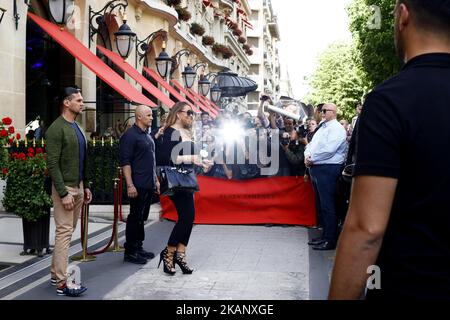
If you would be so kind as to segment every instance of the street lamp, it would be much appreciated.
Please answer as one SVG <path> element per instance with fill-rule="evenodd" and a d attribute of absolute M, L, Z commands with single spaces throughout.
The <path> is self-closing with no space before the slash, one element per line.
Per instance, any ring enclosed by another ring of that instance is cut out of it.
<path fill-rule="evenodd" d="M 125 13 L 123 16 L 123 23 L 121 27 L 119 28 L 118 32 L 114 33 L 115 37 L 116 44 L 118 52 L 123 59 L 129 58 L 128 57 L 131 52 L 133 47 L 133 43 L 135 39 L 136 35 L 126 23 L 127 19 Z"/>
<path fill-rule="evenodd" d="M 215 103 L 216 103 L 220 100 L 222 92 L 222 91 L 216 82 L 213 87 L 211 89 L 211 100 Z"/>
<path fill-rule="evenodd" d="M 156 31 L 147 36 L 144 40 L 140 40 L 139 38 L 136 38 L 136 69 L 137 67 L 138 55 L 139 57 L 139 62 L 143 60 L 141 59 L 145 59 L 144 61 L 144 65 L 148 67 L 147 56 L 147 55 L 151 47 L 152 42 L 158 38 L 160 36 L 163 40 L 163 46 L 165 46 L 165 42 L 167 38 L 167 31 L 163 30 L 164 29 L 160 29 Z M 166 54 L 169 59 L 171 58 Z"/>
<path fill-rule="evenodd" d="M 96 12 L 92 10 L 92 6 L 89 6 L 89 50 L 91 46 L 91 40 L 93 43 L 93 36 L 99 33 L 100 25 L 104 23 L 106 14 L 113 15 L 114 10 L 119 7 L 125 12 L 128 5 L 127 0 L 112 0 L 107 3 L 102 9 Z M 130 29 L 126 24 L 126 19 L 124 16 L 124 25 L 121 26 L 119 30 L 121 29 L 125 32 L 124 36 L 126 35 L 130 38 L 128 39 L 123 38 L 122 40 L 127 40 L 132 41 L 132 36 L 133 34 Z M 95 28 L 94 24 L 94 19 L 97 25 Z M 120 33 L 119 36 L 123 36 Z M 122 42 L 120 45 L 122 46 Z M 117 34 L 116 37 L 117 40 Z"/>
<path fill-rule="evenodd" d="M 170 76 L 170 72 L 172 68 L 173 59 L 169 56 L 165 50 L 166 44 L 165 46 L 165 42 L 163 42 L 162 48 L 161 52 L 157 58 L 155 58 L 157 71 L 162 78 L 165 79 Z"/>
<path fill-rule="evenodd" d="M 202 75 L 201 75 L 198 83 L 199 91 L 202 95 L 206 97 L 208 94 L 211 87 L 211 83 L 207 78 L 206 76 Z"/>
<path fill-rule="evenodd" d="M 191 89 L 194 84 L 196 76 L 196 71 L 191 67 L 189 63 L 188 64 L 182 73 L 182 75 L 184 82 L 186 88 Z"/>
<path fill-rule="evenodd" d="M 74 11 L 74 0 L 49 0 L 49 2 L 48 2 L 50 14 L 55 23 L 59 25 L 64 25 L 72 15 Z"/>
<path fill-rule="evenodd" d="M 185 87 L 189 89 L 190 87 L 191 89 L 194 84 L 194 83 L 196 76 L 196 71 L 191 67 L 189 61 L 187 65 L 182 73 L 182 75 Z M 190 56 L 190 52 L 186 49 L 183 49 L 179 51 L 173 56 L 172 57 L 172 65 L 170 73 L 171 75 L 178 67 L 180 58 L 184 55 Z"/>
<path fill-rule="evenodd" d="M 203 96 L 207 96 L 210 89 L 211 83 L 206 77 L 202 74 L 198 83 L 198 90 Z M 208 65 L 205 63 L 199 62 L 193 66 L 193 68 L 197 74 L 198 69 L 203 66 L 204 70 Z"/>

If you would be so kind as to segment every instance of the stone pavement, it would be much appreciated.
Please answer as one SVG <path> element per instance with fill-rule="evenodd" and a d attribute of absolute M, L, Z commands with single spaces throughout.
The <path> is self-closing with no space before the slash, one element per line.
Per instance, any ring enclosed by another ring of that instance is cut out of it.
<path fill-rule="evenodd" d="M 81 268 L 83 284 L 88 287 L 88 291 L 78 300 L 290 300 L 325 299 L 327 294 L 332 265 L 334 260 L 334 251 L 318 252 L 312 250 L 307 246 L 308 239 L 317 236 L 317 230 L 310 230 L 300 227 L 268 227 L 257 225 L 195 225 L 187 251 L 189 264 L 196 269 L 192 275 L 183 275 L 177 266 L 177 274 L 172 277 L 163 273 L 162 266 L 157 270 L 158 256 L 143 266 L 123 262 L 123 253 L 107 253 L 98 255 L 96 261 L 87 263 L 71 262 Z M 70 300 L 74 298 L 56 296 L 54 287 L 49 285 L 49 274 L 50 256 L 27 261 L 25 270 L 4 276 L 8 271 L 0 273 L 0 299 L 39 300 Z M 159 220 L 159 206 L 152 206 L 151 220 L 146 226 L 146 237 L 144 248 L 157 254 L 164 248 L 173 226 L 173 222 Z M 90 243 L 95 244 L 89 251 L 103 247 L 110 232 L 110 223 L 107 219 L 107 210 L 91 208 Z M 79 242 L 73 241 L 70 255 L 78 255 L 81 248 Z M 96 224 L 108 228 L 106 232 L 97 231 L 97 235 L 93 234 Z M 120 236 L 119 243 L 123 244 L 124 224 L 120 224 Z M 5 217 L 0 219 L 0 228 L 7 221 Z M 0 262 L 4 257 L 4 253 L 0 251 Z M 15 232 L 20 233 L 16 223 Z M 102 242 L 96 241 L 98 237 Z"/>
<path fill-rule="evenodd" d="M 194 228 L 188 250 L 188 261 L 197 270 L 191 275 L 183 275 L 178 268 L 175 276 L 164 275 L 162 268 L 157 269 L 158 259 L 154 259 L 106 295 L 103 299 L 118 299 L 135 300 L 139 299 L 174 300 L 302 300 L 309 299 L 309 274 L 308 233 L 306 229 L 298 227 L 283 228 L 279 227 L 268 228 L 263 226 L 237 226 L 199 225 Z"/>

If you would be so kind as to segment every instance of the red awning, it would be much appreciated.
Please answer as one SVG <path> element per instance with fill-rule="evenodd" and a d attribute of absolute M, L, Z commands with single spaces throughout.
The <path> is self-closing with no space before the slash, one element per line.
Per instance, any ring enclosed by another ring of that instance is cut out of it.
<path fill-rule="evenodd" d="M 122 78 L 71 34 L 58 26 L 43 19 L 38 16 L 28 12 L 28 16 L 56 41 L 63 47 L 74 57 L 93 72 L 101 79 L 109 85 L 125 98 L 129 101 L 154 107 L 156 106 L 151 100 L 146 97 L 130 84 Z"/>
<path fill-rule="evenodd" d="M 180 84 L 175 80 L 171 80 L 171 83 L 178 89 L 185 94 L 186 97 L 190 99 L 198 106 L 203 110 L 208 113 L 214 118 L 217 116 L 210 110 L 210 108 L 204 105 L 199 101 Z"/>
<path fill-rule="evenodd" d="M 123 59 L 120 55 L 109 50 L 101 46 L 97 45 L 98 50 L 109 58 L 112 62 L 136 81 L 146 90 L 161 102 L 165 107 L 171 108 L 174 104 L 174 102 L 156 87 L 151 83 L 139 72 Z"/>
<path fill-rule="evenodd" d="M 206 102 L 201 94 L 199 94 L 192 89 L 188 89 L 188 90 L 191 94 L 192 95 L 200 102 L 204 105 L 209 108 L 209 110 L 215 114 L 216 116 L 218 113 L 218 112 Z"/>
<path fill-rule="evenodd" d="M 188 103 L 192 108 L 195 112 L 200 113 L 200 110 L 189 101 L 185 98 L 177 91 L 171 86 L 161 77 L 160 77 L 158 73 L 151 69 L 143 66 L 143 70 L 152 78 L 156 81 L 164 88 L 173 96 L 179 101 Z"/>

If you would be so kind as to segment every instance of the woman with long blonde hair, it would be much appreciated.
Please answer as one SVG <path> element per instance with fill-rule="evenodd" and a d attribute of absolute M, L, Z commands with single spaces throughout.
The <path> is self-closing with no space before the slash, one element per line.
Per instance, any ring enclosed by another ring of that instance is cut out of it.
<path fill-rule="evenodd" d="M 205 167 L 212 165 L 206 160 L 202 161 L 201 157 L 195 153 L 192 130 L 194 115 L 192 108 L 186 102 L 178 102 L 171 108 L 164 127 L 155 136 L 157 158 L 158 160 L 157 166 L 171 166 L 182 163 L 188 168 L 193 168 L 194 165 Z M 175 265 L 178 265 L 184 274 L 191 274 L 194 270 L 187 265 L 186 254 L 186 250 L 193 226 L 195 215 L 194 194 L 184 191 L 177 191 L 170 199 L 174 204 L 178 214 L 178 220 L 173 229 L 168 241 L 167 247 L 160 253 L 160 261 L 158 266 L 163 262 L 164 272 L 170 275 L 175 275 Z M 177 154 L 173 152 L 174 148 L 180 149 L 179 143 L 182 143 L 181 153 Z"/>

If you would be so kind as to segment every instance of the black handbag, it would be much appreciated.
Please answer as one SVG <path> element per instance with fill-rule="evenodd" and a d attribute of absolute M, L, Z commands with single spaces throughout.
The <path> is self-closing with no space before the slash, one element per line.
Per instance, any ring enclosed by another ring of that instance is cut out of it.
<path fill-rule="evenodd" d="M 197 178 L 193 169 L 189 169 L 182 166 L 157 166 L 157 172 L 160 182 L 160 195 L 171 196 L 176 192 L 181 191 L 192 193 L 199 191 L 199 188 Z"/>

